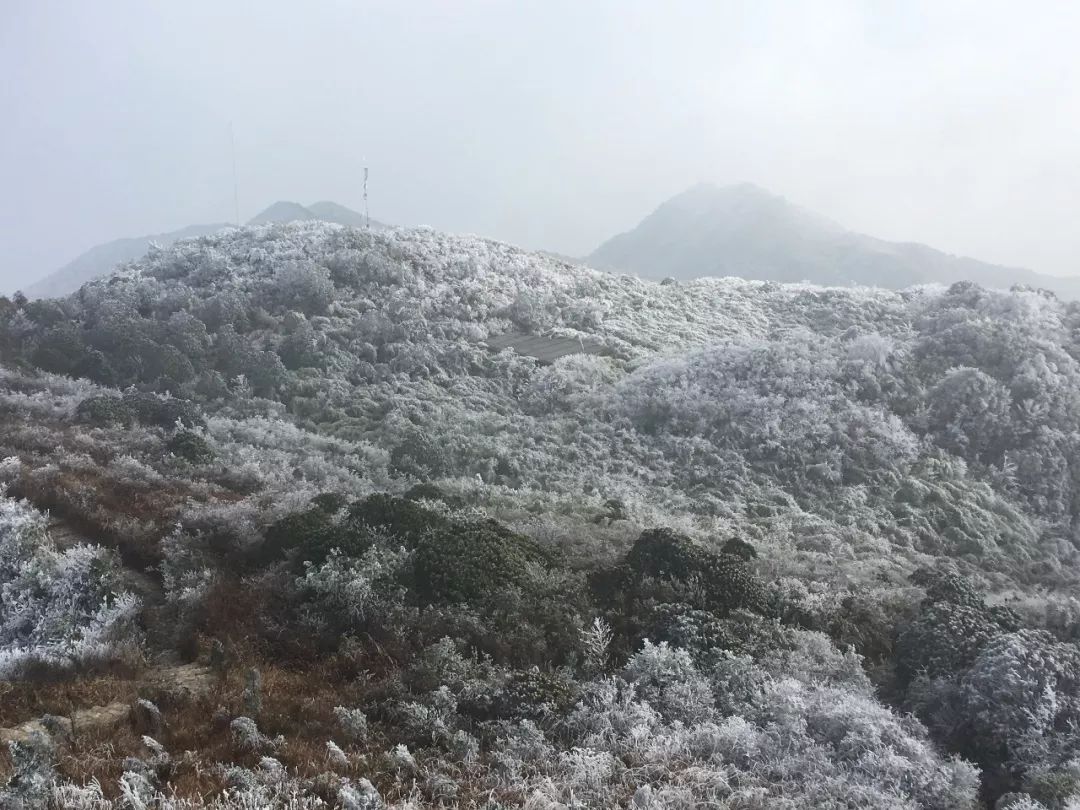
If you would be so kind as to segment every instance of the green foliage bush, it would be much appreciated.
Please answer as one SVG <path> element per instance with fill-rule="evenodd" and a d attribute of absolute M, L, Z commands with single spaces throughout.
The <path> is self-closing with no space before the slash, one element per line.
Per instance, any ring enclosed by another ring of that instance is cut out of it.
<path fill-rule="evenodd" d="M 586 626 L 591 612 L 583 577 L 579 573 L 532 564 L 520 582 L 502 585 L 493 583 L 489 594 L 477 602 L 472 609 L 479 610 L 487 630 L 486 638 L 476 640 L 477 648 L 491 654 L 495 660 L 519 666 L 559 666 L 581 661 L 583 649 L 582 628 Z"/>
<path fill-rule="evenodd" d="M 166 451 L 193 464 L 206 464 L 213 460 L 215 456 L 213 449 L 203 437 L 191 431 L 182 430 L 175 433 L 166 443 Z"/>
<path fill-rule="evenodd" d="M 699 573 L 702 552 L 690 538 L 667 528 L 648 529 L 640 534 L 626 557 L 626 563 L 637 575 L 685 580 Z"/>
<path fill-rule="evenodd" d="M 368 536 L 363 531 L 354 531 L 333 521 L 333 512 L 327 510 L 323 502 L 302 511 L 293 513 L 278 520 L 266 530 L 264 541 L 257 556 L 258 561 L 264 564 L 280 559 L 289 553 L 295 555 L 297 564 L 310 563 L 318 565 L 326 561 L 332 548 L 340 549 L 345 556 L 357 557 L 370 545 Z"/>
<path fill-rule="evenodd" d="M 535 720 L 551 716 L 561 716 L 573 707 L 580 693 L 579 685 L 563 673 L 542 671 L 537 667 L 514 671 L 496 694 L 492 707 L 496 715 L 503 718 L 521 719 L 526 718 Z"/>
<path fill-rule="evenodd" d="M 767 586 L 760 580 L 742 557 L 731 554 L 714 552 L 700 546 L 688 537 L 666 528 L 647 530 L 640 535 L 625 559 L 628 567 L 639 576 L 674 580 L 685 583 L 694 582 L 702 593 L 702 603 L 699 607 L 725 614 L 735 609 L 746 609 L 765 614 L 768 608 L 769 594 Z"/>
<path fill-rule="evenodd" d="M 316 508 L 331 516 L 348 505 L 348 498 L 344 494 L 335 492 L 327 492 L 318 494 L 312 498 L 309 504 L 312 508 Z"/>
<path fill-rule="evenodd" d="M 186 428 L 205 427 L 205 419 L 199 406 L 187 400 L 169 397 L 160 397 L 152 393 L 132 391 L 124 394 L 123 403 L 141 424 L 169 429 L 173 428 L 178 421 Z"/>
<path fill-rule="evenodd" d="M 1015 628 L 1018 618 L 1015 612 L 1003 607 L 988 606 L 981 593 L 969 579 L 948 568 L 921 568 L 912 573 L 911 580 L 926 590 L 919 614 L 898 635 L 896 647 L 896 670 L 901 684 L 909 684 L 918 674 L 929 678 L 958 677 L 970 667 L 984 646 L 992 639 Z"/>
<path fill-rule="evenodd" d="M 727 540 L 721 548 L 722 553 L 736 556 L 745 561 L 749 561 L 758 557 L 757 551 L 753 545 L 737 537 L 734 537 Z"/>
<path fill-rule="evenodd" d="M 423 599 L 443 603 L 480 602 L 506 586 L 525 583 L 528 578 L 530 564 L 541 563 L 545 559 L 534 543 L 526 537 L 510 532 L 493 521 L 481 523 L 449 525 L 421 535 L 416 546 L 415 571 L 417 591 Z"/>
<path fill-rule="evenodd" d="M 396 497 L 385 493 L 376 493 L 350 505 L 348 511 L 348 522 L 380 529 L 401 539 L 408 549 L 415 548 L 425 535 L 447 526 L 448 522 L 441 515 L 418 504 L 413 499 Z"/>
<path fill-rule="evenodd" d="M 424 431 L 413 430 L 390 451 L 390 468 L 401 475 L 411 475 L 421 478 L 440 477 L 452 474 L 456 470 L 454 460 L 446 445 L 435 440 Z"/>
<path fill-rule="evenodd" d="M 924 674 L 929 677 L 954 676 L 963 673 L 973 662 L 984 645 L 1003 631 L 985 608 L 945 601 L 932 603 L 923 608 L 918 617 L 899 634 L 896 649 L 897 673 L 902 684 L 910 683 L 917 675 Z"/>
<path fill-rule="evenodd" d="M 134 421 L 135 415 L 124 400 L 118 396 L 96 395 L 83 399 L 76 408 L 75 414 L 78 421 L 96 426 L 128 426 Z"/>

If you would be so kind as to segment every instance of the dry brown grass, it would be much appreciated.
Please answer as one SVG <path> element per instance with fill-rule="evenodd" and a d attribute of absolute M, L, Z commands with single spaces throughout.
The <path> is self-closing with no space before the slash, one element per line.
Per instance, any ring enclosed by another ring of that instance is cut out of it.
<path fill-rule="evenodd" d="M 342 679 L 331 661 L 313 661 L 302 667 L 284 667 L 261 660 L 245 659 L 237 664 L 206 693 L 183 700 L 168 700 L 147 681 L 109 677 L 85 678 L 54 684 L 0 684 L 0 724 L 10 726 L 48 714 L 69 715 L 72 709 L 106 704 L 114 701 L 133 702 L 140 696 L 157 699 L 166 726 L 159 740 L 172 755 L 173 762 L 167 776 L 170 787 L 183 797 L 207 796 L 223 787 L 218 763 L 256 766 L 261 754 L 234 751 L 228 726 L 231 719 L 244 713 L 243 695 L 246 671 L 253 666 L 259 669 L 263 677 L 262 712 L 257 719 L 260 730 L 269 737 L 283 736 L 287 743 L 273 755 L 300 778 L 313 778 L 334 769 L 327 760 L 327 741 L 333 739 L 352 753 L 373 753 L 386 748 L 349 749 L 340 732 L 333 711 L 339 705 L 353 706 L 363 700 L 363 688 L 356 680 Z M 139 733 L 125 725 L 118 729 L 80 730 L 60 750 L 58 770 L 63 777 L 81 784 L 97 778 L 110 797 L 115 797 L 124 757 L 147 755 Z M 0 779 L 6 778 L 11 768 L 6 752 L 0 753 Z M 340 775 L 361 775 L 357 773 L 337 769 Z"/>
<path fill-rule="evenodd" d="M 116 701 L 129 702 L 135 699 L 138 689 L 138 683 L 134 678 L 115 675 L 99 675 L 50 683 L 12 682 L 0 681 L 0 727 L 4 728 L 16 726 L 24 722 L 39 718 L 45 714 L 68 716 L 74 709 L 107 704 Z"/>

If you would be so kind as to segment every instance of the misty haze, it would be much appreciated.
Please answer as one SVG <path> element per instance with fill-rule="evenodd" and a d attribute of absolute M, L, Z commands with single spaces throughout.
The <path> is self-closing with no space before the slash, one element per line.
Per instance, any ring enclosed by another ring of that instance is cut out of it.
<path fill-rule="evenodd" d="M 0 9 L 0 248 L 0 810 L 182 810 L 467 808 L 1080 810 L 1080 233 L 1073 222 L 1080 200 L 1080 11 L 1064 4 L 795 2 L 404 2 L 70 3 L 9 0 Z"/>

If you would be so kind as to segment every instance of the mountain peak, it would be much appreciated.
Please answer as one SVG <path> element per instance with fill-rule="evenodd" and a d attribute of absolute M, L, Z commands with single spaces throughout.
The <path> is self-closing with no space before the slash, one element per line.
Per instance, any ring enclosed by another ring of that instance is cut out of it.
<path fill-rule="evenodd" d="M 367 224 L 367 218 L 362 214 L 336 202 L 323 200 L 306 206 L 290 201 L 277 201 L 249 220 L 248 224 L 281 223 L 287 222 L 316 220 L 335 223 L 347 226 L 360 227 Z M 384 227 L 379 223 L 372 221 L 372 227 Z"/>
<path fill-rule="evenodd" d="M 827 218 L 796 205 L 783 197 L 752 183 L 746 182 L 724 186 L 702 181 L 668 200 L 659 207 L 653 216 L 690 216 L 706 218 L 714 227 L 745 227 L 752 224 L 760 228 L 763 218 L 772 228 L 796 230 L 810 236 L 834 235 L 844 230 L 840 225 Z"/>
<path fill-rule="evenodd" d="M 312 220 L 318 218 L 310 210 L 296 202 L 288 201 L 277 201 L 272 204 L 253 217 L 248 221 L 249 225 L 275 222 L 276 223 L 304 220 Z"/>
<path fill-rule="evenodd" d="M 834 221 L 749 182 L 723 186 L 701 182 L 670 198 L 632 229 L 605 242 L 587 260 L 592 266 L 635 273 L 645 277 L 687 279 L 711 276 L 735 276 L 749 279 L 788 282 L 806 281 L 827 286 L 862 285 L 897 289 L 919 284 L 970 280 L 989 287 L 1007 288 L 1016 282 L 1053 290 L 1068 297 L 1076 297 L 1078 287 L 1074 280 L 1057 279 L 1016 268 L 1007 268 L 947 254 L 924 245 L 890 242 L 850 231 Z"/>
<path fill-rule="evenodd" d="M 681 200 L 735 199 L 754 200 L 782 200 L 783 198 L 751 182 L 744 182 L 721 186 L 712 182 L 705 181 L 694 184 L 668 201 L 673 202 Z"/>

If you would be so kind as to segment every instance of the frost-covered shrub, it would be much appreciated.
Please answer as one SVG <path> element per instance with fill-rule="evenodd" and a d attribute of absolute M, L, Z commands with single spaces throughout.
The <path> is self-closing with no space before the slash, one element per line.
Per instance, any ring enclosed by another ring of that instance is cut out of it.
<path fill-rule="evenodd" d="M 248 618 L 257 649 L 336 650 L 343 633 L 356 639 L 348 678 L 371 669 L 363 703 L 383 749 L 442 723 L 439 741 L 398 774 L 395 758 L 366 764 L 397 806 L 460 802 L 577 806 L 967 808 L 975 803 L 974 770 L 930 747 L 920 726 L 875 702 L 850 644 L 868 657 L 881 692 L 925 718 L 942 746 L 978 758 L 988 774 L 985 798 L 1015 787 L 1051 807 L 1067 794 L 1055 781 L 1037 793 L 1036 770 L 1064 773 L 1073 747 L 1068 679 L 1038 675 L 1060 654 L 994 648 L 1023 622 L 998 602 L 1019 593 L 1026 622 L 1045 625 L 1063 642 L 1077 637 L 1066 596 L 1043 618 L 1037 587 L 1066 595 L 1075 590 L 1080 436 L 1080 308 L 1029 291 L 991 292 L 970 285 L 896 293 L 708 279 L 663 286 L 566 265 L 483 240 L 402 229 L 375 232 L 300 224 L 238 230 L 157 252 L 61 304 L 0 303 L 0 347 L 8 357 L 116 384 L 181 390 L 211 410 L 206 436 L 228 465 L 211 470 L 161 458 L 161 432 L 177 429 L 164 397 L 128 392 L 134 431 L 96 430 L 76 413 L 79 401 L 118 393 L 43 372 L 32 377 L 0 369 L 0 455 L 16 457 L 1 476 L 21 493 L 47 499 L 62 488 L 69 513 L 113 533 L 135 527 L 160 545 L 168 622 L 208 596 L 226 601 L 266 526 L 276 527 L 268 566 L 236 591 L 260 595 Z M 312 806 L 315 800 L 351 806 L 340 776 L 298 779 L 279 762 L 229 771 L 219 807 Z M 316 492 L 341 492 L 346 500 L 411 484 L 390 476 L 435 471 L 442 486 L 517 527 L 539 519 L 561 555 L 523 555 L 509 532 L 474 521 L 428 486 L 407 495 L 411 510 L 387 496 L 348 516 L 341 501 L 306 504 Z M 490 353 L 482 341 L 514 329 L 516 324 L 604 344 L 618 359 L 578 355 L 546 367 L 512 352 Z M 901 577 L 911 567 L 945 555 L 963 558 L 964 578 L 927 579 L 925 605 Z M 570 669 L 590 675 L 570 712 L 545 696 Z M 617 559 L 641 526 L 676 526 L 620 566 Z M 611 630 L 602 661 L 579 631 L 599 612 Z M 156 788 L 131 762 L 123 789 L 130 804 Z M 56 794 L 110 810 L 100 792 L 68 785 Z M 578 570 L 597 567 L 593 600 L 582 598 Z M 442 685 L 456 702 L 456 717 L 436 710 Z M 970 585 L 981 576 L 994 592 L 991 608 Z M 152 796 L 162 810 L 184 807 L 186 799 Z M 325 315 L 299 318 L 293 310 L 325 307 Z M 537 727 L 497 717 L 537 717 Z M 104 412 L 99 428 L 123 425 Z M 908 671 L 894 685 L 889 664 Z M 82 356 L 65 366 L 64 347 Z M 897 661 L 892 630 L 903 633 Z"/>
<path fill-rule="evenodd" d="M 334 713 L 340 727 L 350 742 L 363 743 L 367 740 L 369 729 L 367 716 L 362 710 L 355 708 L 350 709 L 342 706 L 334 708 Z"/>
<path fill-rule="evenodd" d="M 746 611 L 737 611 L 727 617 L 722 617 L 710 611 L 696 609 L 684 603 L 656 605 L 648 621 L 648 631 L 656 641 L 664 641 L 686 650 L 699 666 L 708 666 L 718 652 L 760 657 L 787 643 L 790 635 L 775 622 Z"/>
<path fill-rule="evenodd" d="M 1022 630 L 998 636 L 985 646 L 961 682 L 963 709 L 973 728 L 976 748 L 993 763 L 1003 751 L 1005 764 L 1018 772 L 1042 764 L 1061 763 L 1080 756 L 1080 681 L 1080 647 L 1060 642 L 1043 631 Z"/>
<path fill-rule="evenodd" d="M 247 716 L 240 716 L 232 720 L 229 726 L 231 743 L 235 749 L 242 752 L 255 753 L 272 753 L 284 745 L 284 738 L 269 738 L 260 731 L 255 721 Z"/>
<path fill-rule="evenodd" d="M 136 624 L 139 601 L 120 588 L 117 563 L 112 554 L 99 547 L 80 545 L 58 552 L 47 535 L 44 518 L 23 503 L 0 498 L 0 678 L 16 678 L 40 668 L 61 670 L 122 660 L 130 661 L 137 655 L 139 634 Z"/>
<path fill-rule="evenodd" d="M 379 624 L 398 609 L 404 599 L 400 582 L 408 556 L 403 547 L 396 550 L 379 546 L 373 546 L 358 557 L 348 557 L 333 548 L 323 563 L 305 563 L 306 572 L 295 582 L 299 593 L 308 604 L 319 622 L 338 630 L 369 628 Z"/>
<path fill-rule="evenodd" d="M 290 263 L 281 267 L 276 273 L 270 295 L 271 305 L 297 310 L 307 315 L 318 315 L 324 313 L 334 298 L 334 285 L 326 268 L 296 263 Z"/>
<path fill-rule="evenodd" d="M 40 732 L 25 742 L 11 742 L 8 746 L 12 769 L 6 786 L 0 787 L 0 805 L 7 810 L 47 810 L 50 788 L 56 780 L 54 746 L 51 740 Z"/>
<path fill-rule="evenodd" d="M 986 373 L 976 368 L 957 368 L 949 373 L 927 393 L 927 426 L 938 444 L 966 458 L 991 461 L 999 457 L 1005 447 L 1004 440 L 1010 430 L 1011 395 L 1006 387 Z"/>
<path fill-rule="evenodd" d="M 685 650 L 672 648 L 665 642 L 655 645 L 645 639 L 643 648 L 630 660 L 624 669 L 622 676 L 635 685 L 639 696 L 660 712 L 666 720 L 681 720 L 689 725 L 707 718 L 713 706 L 713 695 L 708 681 L 698 673 L 689 655 Z"/>

